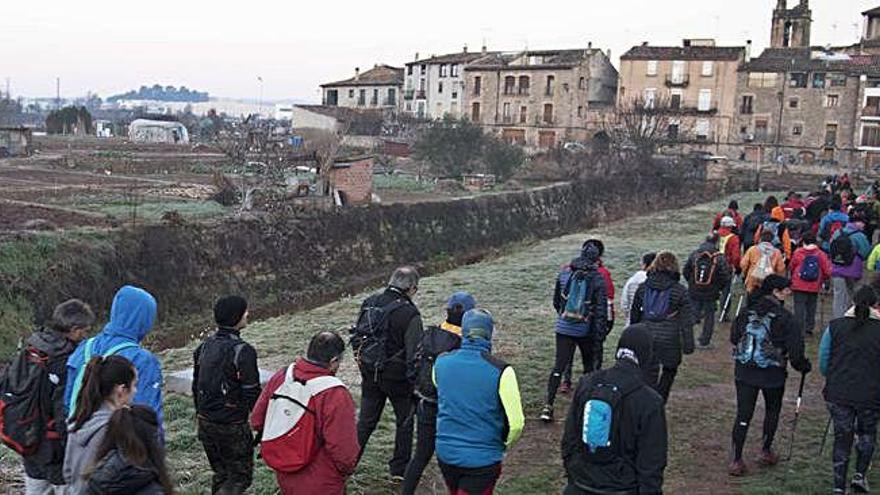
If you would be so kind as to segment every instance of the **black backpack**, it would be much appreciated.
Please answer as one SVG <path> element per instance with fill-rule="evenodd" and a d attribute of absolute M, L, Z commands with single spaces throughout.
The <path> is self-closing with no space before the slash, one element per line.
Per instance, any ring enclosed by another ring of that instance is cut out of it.
<path fill-rule="evenodd" d="M 855 247 L 851 237 L 854 232 L 847 232 L 841 229 L 839 233 L 833 240 L 830 245 L 829 253 L 833 264 L 839 266 L 850 266 L 853 262 L 855 258 Z"/>
<path fill-rule="evenodd" d="M 28 346 L 19 354 L 17 358 L 7 369 L 4 377 L 0 382 L 0 441 L 24 457 L 35 453 L 44 439 L 58 435 L 49 424 L 51 411 L 50 370 L 65 363 L 68 355 L 52 357 L 32 346 Z"/>
<path fill-rule="evenodd" d="M 199 375 L 194 377 L 198 386 L 198 397 L 195 398 L 197 406 L 197 414 L 207 420 L 218 422 L 224 422 L 229 414 L 236 410 L 242 399 L 242 391 L 240 382 L 235 379 L 239 370 L 238 360 L 240 352 L 246 343 L 240 339 L 211 336 L 200 346 L 197 357 L 199 368 Z"/>
<path fill-rule="evenodd" d="M 716 274 L 721 253 L 708 251 L 701 251 L 695 258 L 692 277 L 695 288 L 707 288 L 715 286 Z"/>
<path fill-rule="evenodd" d="M 362 309 L 355 325 L 350 331 L 350 342 L 355 360 L 362 371 L 372 372 L 377 374 L 383 371 L 387 362 L 398 357 L 404 349 L 391 356 L 387 354 L 387 345 L 391 314 L 410 303 L 402 299 L 397 299 L 383 306 L 377 306 L 368 301 Z"/>
<path fill-rule="evenodd" d="M 424 332 L 419 347 L 416 359 L 415 371 L 416 375 L 416 389 L 422 397 L 429 400 L 436 400 L 436 388 L 433 382 L 433 365 L 439 355 L 459 348 L 461 344 L 461 337 L 453 333 L 436 326 L 429 326 Z"/>

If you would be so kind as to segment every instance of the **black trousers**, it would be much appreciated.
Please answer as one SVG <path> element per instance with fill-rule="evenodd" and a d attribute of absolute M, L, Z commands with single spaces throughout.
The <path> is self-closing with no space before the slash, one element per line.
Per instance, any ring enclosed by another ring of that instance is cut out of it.
<path fill-rule="evenodd" d="M 668 399 L 677 373 L 677 368 L 671 368 L 663 366 L 660 362 L 655 360 L 645 373 L 646 382 L 660 394 L 665 403 Z"/>
<path fill-rule="evenodd" d="M 735 460 L 741 460 L 743 450 L 749 427 L 757 402 L 759 392 L 764 396 L 765 412 L 763 426 L 762 450 L 770 451 L 776 433 L 779 421 L 785 388 L 760 388 L 736 381 L 737 413 L 732 433 L 732 440 Z"/>
<path fill-rule="evenodd" d="M 717 301 L 692 300 L 693 305 L 698 317 L 702 322 L 702 330 L 698 340 L 701 345 L 706 346 L 710 344 L 714 331 L 717 306 Z"/>
<path fill-rule="evenodd" d="M 502 464 L 500 463 L 484 467 L 474 468 L 464 468 L 446 464 L 440 461 L 439 465 L 450 495 L 491 495 L 494 491 L 495 485 L 501 474 Z"/>
<path fill-rule="evenodd" d="M 403 495 L 410 495 L 414 494 L 424 470 L 433 456 L 435 451 L 436 429 L 436 422 L 438 410 L 438 404 L 421 399 L 418 403 L 416 409 L 417 424 L 416 449 L 406 468 L 401 493 Z"/>
<path fill-rule="evenodd" d="M 605 339 L 597 336 L 590 336 L 591 360 L 590 368 L 584 367 L 584 374 L 586 374 L 602 368 L 604 352 L 604 345 Z M 572 383 L 572 376 L 575 352 L 574 354 L 573 352 L 563 375 L 563 382 L 568 383 L 570 386 Z"/>
<path fill-rule="evenodd" d="M 817 307 L 818 293 L 794 292 L 793 295 L 795 320 L 801 327 L 803 333 L 812 334 L 814 330 L 816 313 Z"/>
<path fill-rule="evenodd" d="M 389 462 L 389 471 L 392 476 L 403 476 L 412 453 L 413 427 L 413 386 L 406 381 L 394 382 L 385 380 L 380 376 L 378 382 L 374 380 L 372 374 L 362 373 L 361 403 L 357 427 L 358 438 L 362 456 L 369 439 L 379 422 L 387 400 L 391 402 L 395 417 L 395 445 L 393 455 Z"/>
<path fill-rule="evenodd" d="M 212 470 L 214 474 L 212 480 L 212 494 L 238 495 L 243 493 L 252 484 L 253 476 L 253 457 L 254 445 L 252 431 L 247 423 L 237 424 L 220 424 L 198 419 L 198 437 L 204 448 Z"/>
<path fill-rule="evenodd" d="M 833 461 L 834 488 L 846 489 L 847 483 L 847 478 L 850 454 L 855 438 L 856 462 L 855 472 L 866 475 L 874 453 L 878 418 L 880 411 L 872 409 L 857 409 L 830 402 L 827 404 L 834 426 L 834 444 L 832 457 Z"/>
<path fill-rule="evenodd" d="M 562 376 L 569 364 L 573 359 L 576 348 L 580 349 L 584 370 L 587 372 L 592 371 L 591 367 L 593 362 L 592 351 L 593 353 L 593 341 L 588 337 L 574 337 L 556 333 L 556 354 L 554 367 L 548 380 L 547 397 L 546 404 L 551 405 L 554 403 L 557 390 L 562 380 Z"/>

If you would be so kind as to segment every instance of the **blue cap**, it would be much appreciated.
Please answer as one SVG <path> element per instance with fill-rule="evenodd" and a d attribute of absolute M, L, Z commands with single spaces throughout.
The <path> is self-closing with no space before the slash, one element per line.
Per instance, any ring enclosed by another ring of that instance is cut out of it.
<path fill-rule="evenodd" d="M 494 323 L 492 315 L 487 310 L 481 309 L 472 309 L 464 314 L 462 321 L 462 338 L 481 338 L 491 342 L 494 329 Z"/>
<path fill-rule="evenodd" d="M 472 310 L 476 305 L 475 299 L 470 293 L 462 291 L 453 293 L 447 303 L 447 309 L 451 309 L 458 305 L 462 307 L 464 312 Z"/>

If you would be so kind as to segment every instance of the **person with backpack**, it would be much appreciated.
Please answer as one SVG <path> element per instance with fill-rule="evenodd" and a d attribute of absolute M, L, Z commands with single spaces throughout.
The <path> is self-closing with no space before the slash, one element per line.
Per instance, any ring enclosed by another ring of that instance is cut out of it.
<path fill-rule="evenodd" d="M 784 222 L 785 221 L 783 209 L 777 206 L 771 211 L 770 218 L 766 220 L 758 228 L 755 234 L 754 240 L 755 244 L 761 242 L 763 232 L 768 231 L 773 233 L 771 243 L 776 249 L 781 251 L 787 261 L 791 258 L 792 248 L 791 236 Z"/>
<path fill-rule="evenodd" d="M 784 256 L 780 250 L 772 245 L 774 234 L 768 230 L 761 233 L 761 242 L 748 249 L 741 260 L 740 266 L 744 276 L 746 291 L 750 294 L 758 290 L 766 277 L 772 274 L 783 275 L 786 269 L 785 265 Z"/>
<path fill-rule="evenodd" d="M 730 286 L 731 274 L 725 255 L 717 250 L 718 235 L 710 235 L 696 250 L 691 253 L 685 264 L 683 273 L 688 284 L 688 293 L 694 307 L 698 324 L 702 319 L 702 331 L 698 339 L 699 346 L 706 349 L 710 344 L 714 330 L 716 313 L 719 299 L 724 288 Z"/>
<path fill-rule="evenodd" d="M 731 275 L 728 284 L 722 289 L 721 298 L 721 306 L 722 316 L 721 321 L 729 321 L 729 317 L 732 301 L 732 290 L 735 277 L 741 273 L 740 262 L 742 256 L 740 238 L 734 230 L 736 228 L 734 220 L 728 216 L 721 219 L 719 230 L 717 230 L 719 252 L 723 254 Z"/>
<path fill-rule="evenodd" d="M 733 228 L 738 232 L 740 232 L 743 226 L 744 222 L 743 216 L 739 212 L 739 206 L 737 200 L 732 200 L 724 211 L 717 213 L 713 221 L 713 231 L 716 231 L 721 228 L 721 220 L 727 216 L 735 221 Z"/>
<path fill-rule="evenodd" d="M 802 211 L 806 206 L 801 194 L 791 190 L 786 197 L 786 201 L 781 206 L 783 210 L 785 219 L 787 220 L 793 218 L 794 212 L 800 210 Z"/>
<path fill-rule="evenodd" d="M 556 341 L 556 352 L 554 366 L 548 379 L 546 401 L 539 418 L 545 422 L 551 422 L 553 418 L 555 397 L 566 368 L 572 360 L 576 349 L 580 349 L 583 365 L 586 373 L 593 370 L 593 335 L 598 334 L 604 339 L 607 329 L 607 297 L 605 280 L 598 271 L 599 250 L 593 244 L 587 244 L 583 249 L 580 257 L 576 258 L 557 275 L 554 293 L 553 305 L 557 315 L 555 327 Z"/>
<path fill-rule="evenodd" d="M 294 363 L 279 370 L 269 381 L 255 404 L 250 420 L 252 426 L 261 442 L 261 457 L 275 473 L 277 482 L 282 494 L 344 494 L 346 479 L 354 473 L 361 451 L 357 438 L 354 401 L 345 385 L 336 377 L 345 349 L 345 343 L 339 335 L 329 330 L 314 335 L 310 341 L 305 358 L 297 358 Z"/>
<path fill-rule="evenodd" d="M 29 336 L 23 349 L 7 369 L 0 383 L 0 437 L 7 446 L 21 455 L 25 474 L 25 495 L 63 494 L 66 490 L 63 474 L 63 461 L 66 442 L 66 411 L 63 398 L 66 376 L 66 360 L 94 323 L 95 315 L 89 306 L 80 300 L 72 299 L 56 306 L 49 323 Z"/>
<path fill-rule="evenodd" d="M 753 208 L 753 211 L 744 218 L 743 222 L 743 226 L 740 232 L 743 252 L 744 254 L 754 243 L 755 233 L 768 217 L 761 203 L 756 203 Z"/>
<path fill-rule="evenodd" d="M 363 452 L 370 437 L 381 417 L 386 401 L 390 401 L 394 411 L 396 425 L 394 453 L 389 463 L 390 476 L 397 481 L 402 481 L 412 451 L 415 366 L 418 346 L 421 341 L 423 332 L 421 315 L 412 300 L 418 290 L 419 275 L 415 267 L 405 266 L 395 270 L 386 289 L 382 292 L 371 296 L 364 301 L 351 340 L 354 356 L 361 373 L 361 401 L 358 420 L 358 442 Z"/>
<path fill-rule="evenodd" d="M 155 411 L 151 408 L 140 405 L 117 409 L 110 417 L 106 428 L 106 432 L 96 453 L 95 461 L 87 471 L 88 483 L 84 495 L 172 495 L 174 491 L 165 461 L 165 452 L 158 440 L 158 419 Z"/>
<path fill-rule="evenodd" d="M 107 424 L 113 412 L 130 404 L 138 392 L 138 378 L 136 370 L 132 362 L 120 355 L 94 356 L 87 366 L 81 392 L 78 396 L 75 416 L 68 422 L 68 437 L 64 456 L 63 473 L 70 493 L 78 494 L 85 490 L 86 482 L 85 475 L 88 467 L 94 463 L 97 451 L 106 432 Z"/>
<path fill-rule="evenodd" d="M 863 275 L 865 261 L 869 258 L 871 251 L 871 245 L 863 232 L 864 224 L 861 220 L 849 221 L 846 226 L 835 233 L 831 240 L 829 252 L 829 257 L 833 265 L 831 282 L 833 295 L 832 318 L 840 318 L 852 305 L 852 296 Z"/>
<path fill-rule="evenodd" d="M 681 278 L 678 261 L 674 254 L 668 251 L 660 251 L 648 271 L 646 282 L 640 286 L 636 293 L 630 318 L 631 324 L 645 323 L 652 334 L 652 362 L 648 365 L 647 372 L 648 383 L 660 394 L 665 403 L 668 399 L 683 354 L 688 355 L 694 353 L 694 338 L 693 327 L 695 320 L 691 302 L 686 289 L 680 282 Z"/>
<path fill-rule="evenodd" d="M 415 452 L 406 469 L 401 494 L 406 495 L 414 494 L 424 469 L 434 455 L 436 436 L 436 424 L 438 408 L 437 401 L 437 390 L 433 380 L 433 364 L 440 355 L 459 348 L 461 344 L 461 329 L 463 314 L 475 307 L 476 303 L 472 295 L 466 292 L 455 292 L 449 299 L 446 306 L 447 315 L 445 321 L 439 326 L 430 326 L 426 328 L 418 352 L 417 378 L 415 393 L 418 399 L 416 408 L 417 424 L 417 435 Z"/>
<path fill-rule="evenodd" d="M 434 378 L 438 396 L 438 411 L 436 441 L 436 451 L 439 466 L 450 494 L 472 494 L 491 495 L 500 476 L 505 453 L 518 441 L 525 423 L 518 383 L 513 368 L 491 354 L 493 334 L 495 327 L 492 315 L 484 309 L 473 309 L 464 314 L 462 321 L 462 348 L 441 355 L 434 364 Z"/>
<path fill-rule="evenodd" d="M 818 238 L 821 243 L 820 245 L 823 251 L 830 254 L 830 246 L 831 240 L 837 231 L 845 227 L 849 222 L 849 216 L 842 211 L 842 205 L 839 196 L 831 200 L 828 211 L 822 218 L 819 224 L 818 234 Z"/>
<path fill-rule="evenodd" d="M 662 494 L 663 476 L 667 461 L 667 429 L 663 398 L 644 381 L 644 374 L 652 360 L 652 334 L 646 324 L 637 324 L 625 328 L 619 340 L 614 367 L 583 376 L 577 387 L 568 412 L 561 443 L 561 451 L 568 482 L 562 495 L 617 494 Z"/>
<path fill-rule="evenodd" d="M 248 324 L 247 300 L 239 296 L 226 296 L 217 300 L 214 307 L 214 314 L 217 330 L 198 346 L 193 355 L 193 372 L 192 391 L 197 420 L 198 437 L 204 449 L 212 470 L 212 493 L 241 494 L 251 485 L 253 476 L 253 437 L 248 422 L 248 417 L 261 391 L 256 352 L 253 347 L 242 339 L 240 333 Z"/>
<path fill-rule="evenodd" d="M 823 393 L 834 427 L 834 440 L 832 452 L 833 466 L 833 493 L 842 495 L 846 493 L 850 454 L 855 439 L 856 460 L 854 473 L 850 483 L 855 493 L 869 493 L 867 476 L 875 448 L 877 425 L 880 414 L 880 313 L 880 297 L 872 286 L 863 286 L 854 294 L 855 304 L 843 317 L 833 320 L 823 334 L 819 348 L 819 369 L 826 379 Z"/>
<path fill-rule="evenodd" d="M 647 269 L 653 262 L 656 257 L 656 253 L 653 252 L 642 255 L 640 269 L 629 278 L 622 289 L 621 307 L 622 313 L 626 319 L 624 329 L 630 325 L 629 319 L 633 300 L 638 287 L 647 280 Z"/>
<path fill-rule="evenodd" d="M 832 265 L 827 255 L 818 247 L 815 235 L 808 231 L 802 239 L 802 247 L 798 248 L 793 255 L 789 268 L 792 276 L 791 287 L 793 294 L 795 321 L 805 333 L 805 335 L 812 335 L 815 327 L 815 319 L 818 297 L 824 283 L 831 278 L 832 270 Z"/>
<path fill-rule="evenodd" d="M 164 438 L 162 390 L 163 381 L 160 363 L 152 353 L 140 346 L 140 342 L 144 339 L 151 329 L 156 318 L 157 308 L 156 300 L 145 290 L 132 286 L 126 285 L 117 292 L 112 303 L 110 314 L 110 320 L 101 332 L 81 343 L 67 361 L 67 381 L 65 389 L 65 403 L 68 410 L 68 418 L 76 417 L 76 409 L 86 367 L 89 361 L 95 356 L 119 355 L 131 361 L 137 370 L 139 388 L 132 402 L 138 404 L 143 404 L 153 408 L 159 417 L 160 433 Z"/>
<path fill-rule="evenodd" d="M 787 376 L 787 368 L 789 361 L 794 369 L 805 375 L 811 371 L 811 363 L 804 355 L 803 335 L 791 312 L 784 308 L 783 301 L 791 292 L 789 279 L 772 273 L 764 279 L 759 290 L 750 295 L 747 307 L 736 319 L 730 328 L 730 341 L 733 346 L 737 408 L 736 417 L 732 432 L 733 460 L 729 467 L 729 475 L 742 477 L 746 472 L 746 466 L 743 460 L 743 449 L 759 393 L 764 396 L 765 412 L 763 425 L 762 448 L 758 463 L 764 466 L 772 466 L 778 463 L 780 457 L 771 449 L 778 425 Z"/>

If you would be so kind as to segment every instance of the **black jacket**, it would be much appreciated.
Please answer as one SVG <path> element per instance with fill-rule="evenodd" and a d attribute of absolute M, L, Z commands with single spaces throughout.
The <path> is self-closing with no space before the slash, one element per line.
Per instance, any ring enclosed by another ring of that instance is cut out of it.
<path fill-rule="evenodd" d="M 381 307 L 400 299 L 408 303 L 392 312 L 390 316 L 386 355 L 390 357 L 380 375 L 380 381 L 415 383 L 416 375 L 416 360 L 418 348 L 423 332 L 422 320 L 419 311 L 409 297 L 401 291 L 395 288 L 388 288 L 381 293 L 372 295 L 363 302 L 361 309 L 371 306 Z M 362 377 L 373 380 L 373 374 L 362 370 Z"/>
<path fill-rule="evenodd" d="M 855 318 L 844 317 L 832 321 L 829 326 L 831 342 L 826 377 L 826 383 L 823 393 L 827 401 L 859 409 L 880 409 L 880 321 L 872 318 L 860 328 L 855 329 Z"/>
<path fill-rule="evenodd" d="M 416 388 L 415 392 L 417 396 L 429 402 L 437 403 L 437 390 L 433 380 L 433 365 L 439 355 L 461 347 L 461 327 L 445 322 L 442 326 L 430 326 L 425 329 L 418 351 Z"/>
<path fill-rule="evenodd" d="M 730 343 L 735 346 L 739 344 L 749 322 L 749 312 L 754 310 L 760 317 L 772 312 L 776 316 L 772 321 L 770 331 L 770 341 L 778 351 L 783 360 L 783 367 L 776 367 L 760 368 L 756 366 L 735 362 L 735 379 L 753 387 L 768 388 L 776 388 L 784 386 L 787 376 L 787 367 L 784 363 L 789 361 L 793 368 L 802 372 L 811 366 L 804 354 L 804 343 L 802 333 L 791 312 L 784 308 L 781 302 L 772 296 L 765 296 L 751 302 L 747 308 L 736 318 L 730 328 Z"/>
<path fill-rule="evenodd" d="M 662 271 L 653 271 L 648 273 L 646 282 L 638 288 L 634 297 L 630 318 L 630 323 L 635 324 L 643 321 L 643 306 L 646 287 L 658 290 L 670 290 L 669 310 L 668 317 L 662 321 L 644 321 L 652 333 L 654 360 L 669 368 L 677 368 L 682 358 L 682 352 L 689 354 L 694 351 L 694 336 L 693 327 L 695 319 L 693 308 L 685 287 L 679 283 L 680 277 L 678 273 Z"/>
<path fill-rule="evenodd" d="M 86 495 L 165 495 L 162 487 L 154 470 L 133 465 L 116 450 L 112 450 L 99 463 L 96 469 L 89 478 L 86 491 Z"/>
<path fill-rule="evenodd" d="M 698 249 L 691 253 L 684 266 L 683 272 L 688 283 L 688 291 L 691 298 L 698 301 L 717 301 L 720 297 L 722 290 L 729 285 L 731 278 L 731 272 L 730 267 L 723 253 L 719 253 L 717 249 L 713 243 L 703 242 Z M 697 258 L 704 252 L 708 252 L 717 257 L 715 264 L 715 273 L 712 279 L 712 283 L 707 286 L 700 286 L 695 283 L 695 266 Z"/>
<path fill-rule="evenodd" d="M 644 383 L 642 370 L 633 361 L 619 360 L 612 368 L 587 375 L 581 379 L 574 394 L 566 421 L 561 446 L 562 456 L 570 484 L 579 488 L 583 493 L 602 494 L 634 494 L 642 495 L 662 493 L 663 475 L 667 462 L 667 434 L 663 400 L 658 393 Z M 624 388 L 636 383 L 642 384 L 620 402 L 622 407 L 620 414 L 618 461 L 605 464 L 591 463 L 582 440 L 582 431 L 584 410 L 590 391 L 600 380 L 604 383 L 617 385 Z"/>
<path fill-rule="evenodd" d="M 754 244 L 754 237 L 757 230 L 764 222 L 770 219 L 770 215 L 766 212 L 753 212 L 746 216 L 743 222 L 741 241 L 742 247 L 744 252 Z"/>
<path fill-rule="evenodd" d="M 198 417 L 208 421 L 224 424 L 239 424 L 247 422 L 251 411 L 261 392 L 260 380 L 256 352 L 252 346 L 240 338 L 239 331 L 226 328 L 220 328 L 203 342 L 193 353 L 194 367 L 192 386 L 193 398 Z"/>

